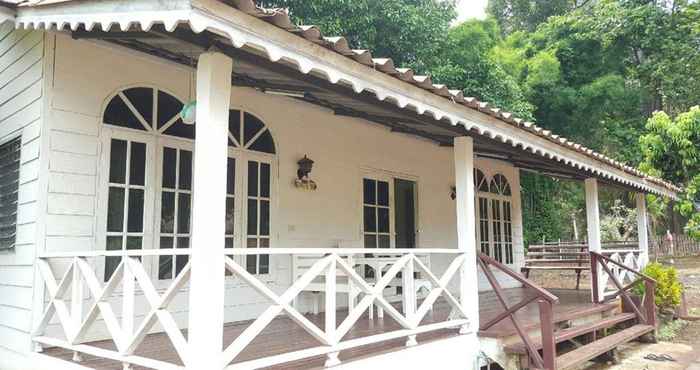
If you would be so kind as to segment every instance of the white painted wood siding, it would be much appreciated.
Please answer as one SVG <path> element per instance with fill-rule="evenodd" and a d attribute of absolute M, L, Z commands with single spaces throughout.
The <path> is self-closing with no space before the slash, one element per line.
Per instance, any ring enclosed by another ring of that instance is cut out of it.
<path fill-rule="evenodd" d="M 10 24 L 1 24 L 0 29 L 0 144 L 20 136 L 22 144 L 21 151 L 20 184 L 18 200 L 17 230 L 16 247 L 13 251 L 0 252 L 0 351 L 25 352 L 32 348 L 29 334 L 32 324 L 34 270 L 33 265 L 36 250 L 39 206 L 41 195 L 39 181 L 41 165 L 40 161 L 44 80 L 44 32 L 17 30 Z"/>

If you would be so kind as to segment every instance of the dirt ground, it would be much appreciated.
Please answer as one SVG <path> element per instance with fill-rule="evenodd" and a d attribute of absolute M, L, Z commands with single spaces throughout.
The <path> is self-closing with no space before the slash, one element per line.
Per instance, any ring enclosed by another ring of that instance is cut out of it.
<path fill-rule="evenodd" d="M 643 370 L 647 369 L 660 370 L 700 370 L 700 321 L 689 322 L 672 340 L 665 342 L 661 341 L 654 344 L 645 344 L 637 342 L 631 342 L 619 348 L 620 363 L 591 364 L 583 368 L 587 370 Z M 676 258 L 673 265 L 678 269 L 680 278 L 684 285 L 686 297 L 690 313 L 694 315 L 700 315 L 700 256 L 690 258 Z M 531 279 L 545 287 L 556 288 L 575 288 L 575 275 L 571 272 L 538 272 L 531 273 Z M 643 357 L 649 354 L 668 354 L 677 361 L 665 361 L 661 362 L 648 360 Z M 590 288 L 588 273 L 583 273 L 581 277 L 581 290 Z M 671 261 L 660 261 L 666 264 Z"/>

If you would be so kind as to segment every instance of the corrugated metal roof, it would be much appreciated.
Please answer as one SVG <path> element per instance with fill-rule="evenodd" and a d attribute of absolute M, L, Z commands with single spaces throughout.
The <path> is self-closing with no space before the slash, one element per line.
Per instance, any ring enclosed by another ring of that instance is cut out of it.
<path fill-rule="evenodd" d="M 373 56 L 371 51 L 353 49 L 345 37 L 339 36 L 324 36 L 322 32 L 318 27 L 311 25 L 297 25 L 292 22 L 287 9 L 272 8 L 264 8 L 257 6 L 253 0 L 218 0 L 224 3 L 250 15 L 344 56 L 354 61 L 400 80 L 411 84 L 474 110 L 490 116 L 526 132 L 543 138 L 560 146 L 583 154 L 595 160 L 612 166 L 630 174 L 662 186 L 674 192 L 678 192 L 682 189 L 664 180 L 644 174 L 641 171 L 553 133 L 534 124 L 516 117 L 513 113 L 504 111 L 487 103 L 472 97 L 465 97 L 461 90 L 452 90 L 444 85 L 434 83 L 429 75 L 417 75 L 412 69 L 396 67 L 391 58 L 378 58 Z M 74 1 L 76 0 L 9 0 L 2 2 L 15 4 L 21 7 L 27 7 L 47 5 Z"/>

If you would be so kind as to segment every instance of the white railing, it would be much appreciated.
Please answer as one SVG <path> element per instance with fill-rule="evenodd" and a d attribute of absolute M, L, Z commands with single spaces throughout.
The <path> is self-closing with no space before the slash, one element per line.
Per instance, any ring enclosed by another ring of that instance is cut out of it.
<path fill-rule="evenodd" d="M 648 263 L 648 254 L 636 248 L 609 248 L 603 250 L 602 254 L 606 256 L 611 260 L 627 267 L 637 272 L 641 272 Z M 611 262 L 606 262 L 607 266 L 619 282 L 625 285 L 631 283 L 637 279 L 637 276 L 630 271 L 623 268 Z M 599 278 L 604 289 L 603 294 L 607 296 L 618 294 L 618 290 L 614 286 L 610 285 L 609 275 L 603 273 Z"/>
<path fill-rule="evenodd" d="M 464 304 L 466 297 L 455 297 L 447 287 L 466 263 L 465 254 L 455 249 L 393 249 L 386 252 L 397 257 L 377 279 L 367 279 L 349 262 L 351 256 L 363 256 L 369 251 L 365 249 L 228 249 L 223 254 L 226 270 L 263 296 L 270 305 L 221 353 L 221 369 L 254 369 L 322 355 L 327 356 L 326 366 L 337 364 L 339 351 L 405 337 L 407 347 L 416 344 L 416 335 L 448 328 L 466 328 L 470 325 Z M 163 255 L 190 255 L 190 249 L 171 250 L 145 250 L 57 253 L 42 255 L 37 263 L 49 297 L 47 306 L 33 334 L 34 341 L 45 346 L 54 346 L 74 351 L 76 360 L 81 353 L 154 369 L 186 369 L 190 353 L 188 344 L 167 306 L 189 281 L 191 271 L 188 263 L 162 294 L 156 289 L 141 260 Z M 318 341 L 318 346 L 272 356 L 239 362 L 241 354 L 273 320 L 284 314 Z M 319 259 L 281 294 L 277 294 L 258 276 L 251 274 L 239 264 L 237 255 L 316 255 Z M 157 323 L 161 326 L 185 366 L 134 354 Z M 325 295 L 323 329 L 308 319 L 293 303 L 309 283 L 323 278 Z M 374 304 L 380 308 L 400 325 L 400 329 L 353 339 L 343 339 Z M 338 307 L 336 297 L 339 274 L 353 283 L 359 293 L 359 302 L 350 308 L 345 318 L 336 326 Z M 100 314 L 117 350 L 98 348 L 85 341 Z M 88 260 L 108 256 L 123 257 L 108 281 L 103 283 Z M 442 322 L 421 323 L 441 296 L 449 305 L 452 313 Z M 420 258 L 426 256 L 450 255 L 451 261 L 439 277 Z M 386 288 L 395 285 L 397 280 L 401 282 L 404 305 L 399 310 L 383 295 Z M 138 326 L 135 319 L 135 296 L 137 291 L 144 296 L 150 308 Z M 415 273 L 428 280 L 432 288 L 422 300 L 417 299 L 415 288 Z M 47 336 L 44 331 L 55 316 L 62 329 L 65 340 Z M 60 279 L 55 278 L 53 260 L 64 260 L 65 272 Z M 120 284 L 119 299 L 108 301 Z M 91 300 L 88 312 L 82 312 L 85 299 Z M 121 306 L 121 317 L 117 317 L 112 304 Z M 83 286 L 87 287 L 89 294 L 85 295 Z"/>

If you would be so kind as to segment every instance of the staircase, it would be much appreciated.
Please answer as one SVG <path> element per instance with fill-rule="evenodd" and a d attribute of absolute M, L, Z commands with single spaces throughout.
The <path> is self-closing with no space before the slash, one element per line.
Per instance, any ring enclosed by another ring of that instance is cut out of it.
<path fill-rule="evenodd" d="M 589 252 L 592 289 L 592 303 L 588 303 L 588 308 L 581 310 L 553 310 L 559 303 L 559 298 L 528 279 L 512 271 L 508 267 L 488 256 L 480 253 L 477 260 L 500 303 L 502 311 L 479 325 L 479 336 L 485 338 L 495 333 L 496 346 L 486 344 L 486 348 L 497 348 L 494 353 L 497 362 L 508 370 L 521 369 L 535 369 L 558 370 L 570 369 L 612 351 L 620 345 L 654 332 L 656 328 L 656 308 L 654 303 L 655 281 L 649 277 L 606 256 L 593 251 Z M 509 300 L 494 274 L 492 268 L 513 278 L 531 293 L 517 302 Z M 517 315 L 519 311 L 524 311 L 535 301 L 538 307 L 538 320 L 525 320 Z M 637 279 L 624 286 L 612 269 L 623 270 Z M 644 296 L 637 301 L 630 295 L 629 290 L 638 285 L 644 286 Z M 511 324 L 508 330 L 495 330 L 504 320 Z M 619 312 L 620 302 L 624 303 L 627 312 Z M 598 282 L 603 276 L 607 274 L 608 281 Z M 612 291 L 606 290 L 610 282 L 614 286 Z"/>
<path fill-rule="evenodd" d="M 564 318 L 560 321 L 555 319 L 554 341 L 557 345 L 556 370 L 571 369 L 615 349 L 619 345 L 636 339 L 654 331 L 654 326 L 638 323 L 635 313 L 627 313 L 617 312 L 617 305 L 606 305 L 606 309 L 599 317 L 583 323 L 577 323 L 569 318 Z M 508 356 L 519 356 L 520 368 L 533 368 L 531 363 L 526 345 L 521 339 L 504 346 L 504 351 Z M 538 351 L 542 350 L 541 338 L 533 338 L 532 343 Z"/>

